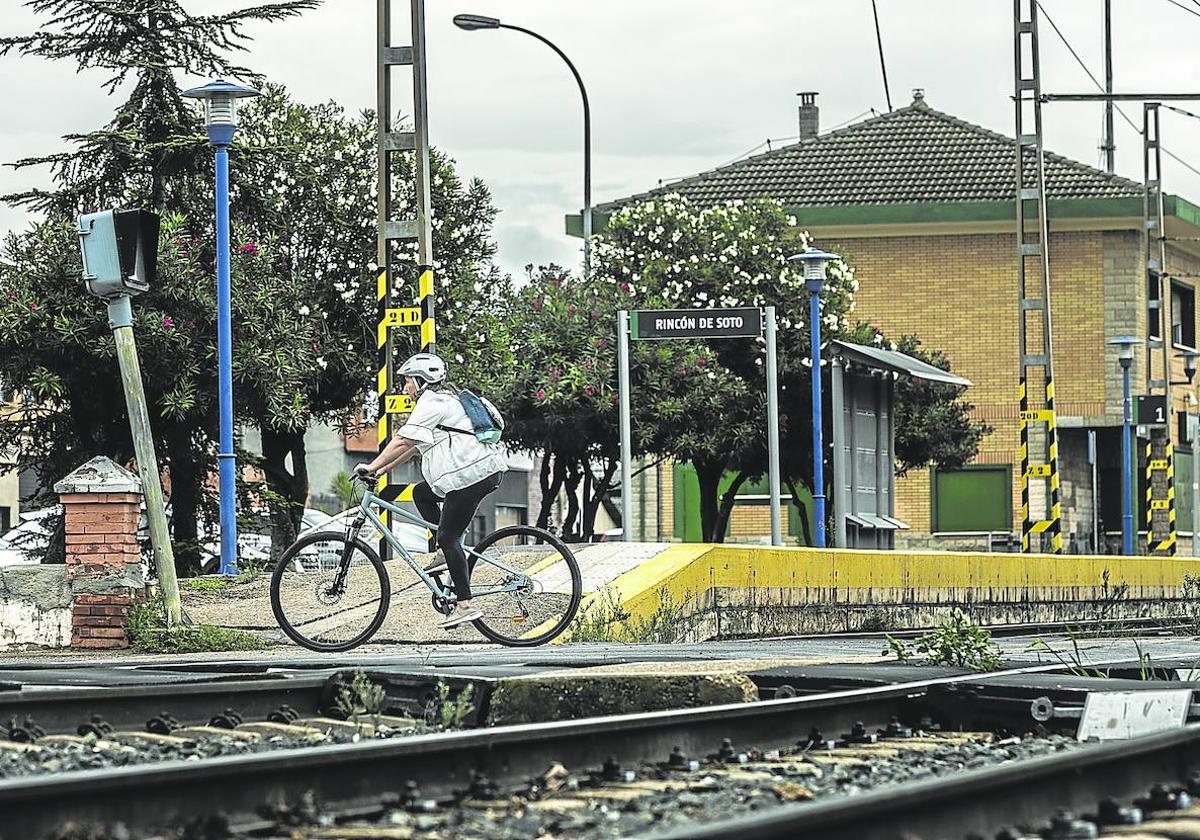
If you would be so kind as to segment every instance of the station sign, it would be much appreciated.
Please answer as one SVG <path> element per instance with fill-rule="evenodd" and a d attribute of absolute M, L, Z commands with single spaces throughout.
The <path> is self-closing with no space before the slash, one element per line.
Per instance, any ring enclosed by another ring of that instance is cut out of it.
<path fill-rule="evenodd" d="M 681 310 L 651 310 L 635 311 L 630 314 L 630 336 L 636 340 L 653 340 L 703 338 L 748 338 L 762 335 L 762 313 L 760 308 L 745 308 Z"/>
<path fill-rule="evenodd" d="M 1166 399 L 1164 395 L 1139 395 L 1136 399 L 1135 424 L 1142 426 L 1166 425 L 1168 421 Z"/>

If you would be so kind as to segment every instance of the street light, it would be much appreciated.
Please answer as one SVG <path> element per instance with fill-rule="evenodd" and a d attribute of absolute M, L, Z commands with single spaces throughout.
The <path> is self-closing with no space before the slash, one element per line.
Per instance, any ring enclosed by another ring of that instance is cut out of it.
<path fill-rule="evenodd" d="M 802 262 L 806 288 L 810 296 L 810 332 L 812 363 L 812 403 L 813 464 L 814 484 L 813 490 L 814 508 L 814 534 L 816 547 L 826 547 L 825 499 L 823 468 L 822 411 L 820 331 L 820 306 L 819 297 L 825 283 L 827 265 L 830 261 L 839 259 L 838 255 L 808 247 L 802 252 L 792 256 L 788 260 Z"/>
<path fill-rule="evenodd" d="M 1176 358 L 1183 359 L 1186 378 L 1184 381 L 1172 381 L 1171 385 L 1187 385 L 1192 383 L 1195 377 L 1197 366 L 1197 358 L 1200 357 L 1200 352 L 1193 350 L 1185 350 L 1176 353 Z"/>
<path fill-rule="evenodd" d="M 229 212 L 228 150 L 237 128 L 237 99 L 260 95 L 257 90 L 221 80 L 216 80 L 206 85 L 184 91 L 183 96 L 204 101 L 207 136 L 215 150 L 216 183 L 215 190 L 217 294 L 218 318 L 217 326 L 219 390 L 219 471 L 221 539 L 220 574 L 237 575 L 236 490 L 236 465 L 233 447 L 233 397 L 232 380 L 230 246 Z"/>
<path fill-rule="evenodd" d="M 1143 343 L 1136 337 L 1125 335 L 1111 340 L 1106 343 L 1118 349 L 1118 356 L 1123 376 L 1122 478 L 1122 553 L 1127 556 L 1133 554 L 1134 538 L 1132 504 L 1132 408 L 1130 372 L 1134 359 L 1135 348 Z"/>
<path fill-rule="evenodd" d="M 465 31 L 472 31 L 492 29 L 507 29 L 527 34 L 551 48 L 567 65 L 576 80 L 582 98 L 584 131 L 584 203 L 582 220 L 583 230 L 583 268 L 585 280 L 590 277 L 591 257 L 592 212 L 591 191 L 591 149 L 590 106 L 585 86 L 579 73 L 574 65 L 562 50 L 549 40 L 535 32 L 521 27 L 502 23 L 498 18 L 471 14 L 460 14 L 453 17 L 454 24 Z"/>

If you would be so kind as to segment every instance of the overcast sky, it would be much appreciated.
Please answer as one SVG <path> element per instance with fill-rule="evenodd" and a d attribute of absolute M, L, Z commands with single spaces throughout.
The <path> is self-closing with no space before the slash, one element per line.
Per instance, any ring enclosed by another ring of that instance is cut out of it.
<path fill-rule="evenodd" d="M 593 116 L 593 193 L 597 203 L 727 163 L 768 139 L 796 135 L 796 92 L 817 89 L 823 131 L 873 109 L 886 110 L 869 0 L 607 0 L 601 4 L 556 0 L 427 0 L 431 140 L 456 158 L 461 172 L 487 182 L 501 211 L 496 230 L 501 267 L 516 274 L 528 263 L 578 264 L 579 242 L 563 234 L 563 216 L 582 204 L 582 136 L 580 99 L 567 69 L 549 49 L 525 35 L 507 31 L 462 32 L 449 22 L 458 11 L 489 14 L 542 33 L 572 57 L 588 86 Z M 1012 136 L 1012 3 L 1007 0 L 877 0 L 894 106 L 909 104 L 913 87 L 923 87 L 930 106 Z M 245 63 L 286 86 L 303 102 L 334 100 L 353 110 L 374 106 L 375 3 L 370 0 L 327 0 L 322 8 L 291 21 L 258 27 Z M 115 102 L 101 92 L 102 73 L 75 74 L 72 66 L 11 57 L 0 60 L 5 119 L 0 131 L 0 162 L 59 149 L 61 135 L 98 128 L 108 120 Z M 1200 91 L 1200 64 L 1194 46 L 1200 36 L 1200 0 L 1178 0 L 1192 14 L 1166 0 L 1113 0 L 1115 86 L 1118 91 Z M 1100 105 L 1053 104 L 1046 108 L 1047 147 L 1092 165 L 1099 163 Z M 1101 0 L 1043 0 L 1044 9 L 1101 79 Z M 1091 91 L 1092 84 L 1043 18 L 1041 32 L 1045 91 Z M 1200 120 L 1163 112 L 1162 144 L 1200 170 Z M 1141 181 L 1141 137 L 1117 116 L 1117 172 Z M 1164 188 L 1200 204 L 1200 175 L 1169 159 L 1164 163 Z M 0 0 L 0 28 L 13 34 L 30 30 L 36 19 L 15 0 Z M 44 175 L 5 169 L 0 174 L 0 192 L 36 185 Z M 22 228 L 29 222 L 23 212 L 0 208 L 0 230 Z M 186 6 L 199 13 L 243 6 L 222 0 L 190 0 Z M 1123 109 L 1140 128 L 1141 105 L 1129 102 Z M 1178 104 L 1200 114 L 1200 102 Z"/>

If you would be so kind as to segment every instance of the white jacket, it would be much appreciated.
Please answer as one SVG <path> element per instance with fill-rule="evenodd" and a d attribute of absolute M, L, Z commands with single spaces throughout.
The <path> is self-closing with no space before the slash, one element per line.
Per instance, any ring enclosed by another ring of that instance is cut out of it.
<path fill-rule="evenodd" d="M 436 495 L 443 497 L 449 492 L 462 489 L 494 474 L 507 471 L 507 461 L 502 445 L 481 443 L 475 438 L 471 422 L 456 395 L 427 390 L 419 398 L 410 417 L 395 435 L 414 441 L 422 458 L 421 469 L 424 479 Z M 461 430 L 466 433 L 444 431 L 440 426 Z M 490 410 L 499 416 L 492 405 L 484 400 Z"/>

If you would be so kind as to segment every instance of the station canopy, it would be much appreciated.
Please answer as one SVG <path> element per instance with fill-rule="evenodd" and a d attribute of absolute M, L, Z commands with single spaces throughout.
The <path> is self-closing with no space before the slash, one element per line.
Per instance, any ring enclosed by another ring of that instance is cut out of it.
<path fill-rule="evenodd" d="M 921 360 L 901 352 L 872 346 L 835 340 L 829 343 L 836 353 L 849 362 L 861 364 L 874 369 L 892 372 L 908 376 L 914 379 L 965 387 L 970 386 L 970 381 L 962 377 L 940 369 Z"/>

